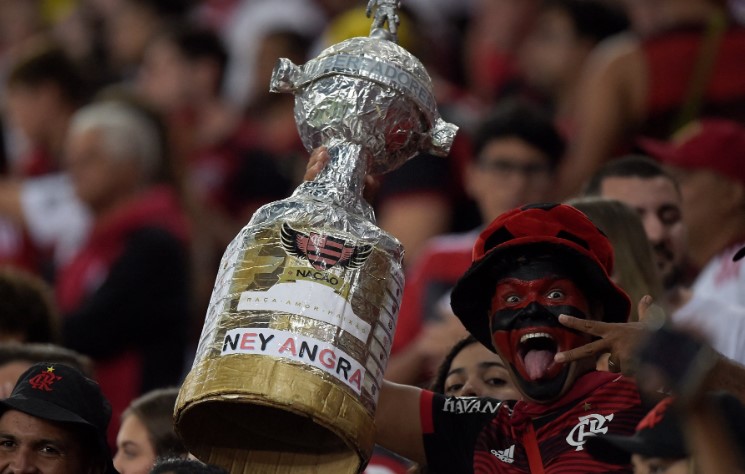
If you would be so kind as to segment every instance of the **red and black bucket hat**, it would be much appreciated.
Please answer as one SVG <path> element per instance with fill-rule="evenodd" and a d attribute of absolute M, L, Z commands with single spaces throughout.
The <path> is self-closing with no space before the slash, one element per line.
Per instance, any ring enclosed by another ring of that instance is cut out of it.
<path fill-rule="evenodd" d="M 456 284 L 451 295 L 451 307 L 468 331 L 488 348 L 493 349 L 489 320 L 489 311 L 497 280 L 500 276 L 500 266 L 507 270 L 517 258 L 534 255 L 561 256 L 572 265 L 567 271 L 580 275 L 592 298 L 601 302 L 604 310 L 603 322 L 627 322 L 631 303 L 626 293 L 613 282 L 609 276 L 613 270 L 613 249 L 607 237 L 582 212 L 568 205 L 551 203 L 546 204 L 533 204 L 506 212 L 493 221 L 479 236 L 473 248 L 472 265 Z"/>

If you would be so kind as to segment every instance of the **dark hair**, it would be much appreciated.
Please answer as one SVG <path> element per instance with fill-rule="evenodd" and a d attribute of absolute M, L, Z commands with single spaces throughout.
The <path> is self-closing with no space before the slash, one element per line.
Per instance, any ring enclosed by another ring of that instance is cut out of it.
<path fill-rule="evenodd" d="M 671 175 L 656 161 L 648 157 L 640 155 L 629 155 L 608 162 L 602 167 L 589 179 L 584 188 L 582 194 L 589 196 L 600 195 L 603 181 L 608 178 L 614 177 L 650 179 L 659 177 L 663 177 L 670 180 L 679 193 L 679 185 L 676 179 Z"/>
<path fill-rule="evenodd" d="M 435 377 L 430 387 L 430 390 L 436 393 L 445 394 L 445 382 L 453 361 L 456 356 L 466 347 L 480 342 L 472 335 L 470 334 L 459 341 L 452 347 L 439 366 Z"/>
<path fill-rule="evenodd" d="M 228 474 L 227 471 L 217 466 L 204 464 L 198 460 L 179 458 L 158 459 L 149 474 Z"/>
<path fill-rule="evenodd" d="M 76 63 L 60 48 L 51 46 L 46 46 L 30 51 L 13 65 L 9 73 L 7 83 L 9 87 L 20 86 L 36 87 L 47 84 L 54 84 L 59 90 L 63 98 L 68 101 L 74 106 L 78 106 L 82 104 L 88 99 L 91 87 L 87 87 L 84 76 Z"/>
<path fill-rule="evenodd" d="M 154 14 L 165 19 L 181 18 L 185 17 L 189 13 L 196 3 L 195 0 L 126 0 L 128 3 L 148 10 Z"/>
<path fill-rule="evenodd" d="M 565 142 L 558 132 L 549 115 L 537 106 L 523 100 L 513 99 L 503 103 L 495 108 L 489 116 L 478 126 L 473 139 L 473 159 L 478 160 L 480 154 L 487 145 L 493 140 L 503 138 L 517 138 L 538 149 L 548 157 L 552 169 L 556 167 L 565 151 Z"/>
<path fill-rule="evenodd" d="M 26 343 L 22 344 L 14 343 L 4 343 L 0 345 L 0 366 L 15 362 L 22 361 L 33 364 L 41 362 L 51 362 L 64 364 L 77 369 L 88 377 L 91 377 L 93 372 L 93 366 L 92 362 L 89 358 L 70 349 L 60 346 L 52 344 L 34 343 Z"/>
<path fill-rule="evenodd" d="M 162 36 L 162 38 L 172 43 L 188 61 L 213 60 L 218 67 L 219 72 L 217 86 L 218 91 L 222 83 L 224 74 L 229 57 L 225 46 L 219 36 L 212 31 L 187 24 L 182 24 L 173 27 L 166 31 Z"/>
<path fill-rule="evenodd" d="M 629 20 L 622 9 L 611 5 L 607 1 L 593 0 L 547 0 L 544 4 L 543 10 L 551 9 L 563 11 L 569 16 L 577 36 L 591 40 L 594 44 L 606 38 L 627 30 L 629 26 Z"/>
<path fill-rule="evenodd" d="M 179 388 L 166 388 L 151 391 L 134 400 L 122 415 L 122 419 L 132 415 L 136 416 L 145 427 L 148 433 L 148 437 L 153 446 L 156 456 L 160 457 L 167 456 L 179 456 L 189 454 L 181 440 L 175 432 L 173 422 L 173 413 Z"/>
<path fill-rule="evenodd" d="M 0 267 L 0 333 L 9 334 L 20 334 L 23 338 L 21 342 L 33 342 L 44 343 L 57 342 L 59 338 L 59 331 L 57 313 L 53 300 L 52 290 L 43 280 L 28 272 L 12 267 Z"/>

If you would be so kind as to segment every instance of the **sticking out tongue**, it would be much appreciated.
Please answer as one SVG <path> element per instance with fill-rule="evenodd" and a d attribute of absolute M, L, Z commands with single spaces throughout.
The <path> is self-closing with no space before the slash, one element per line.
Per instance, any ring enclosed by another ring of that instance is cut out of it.
<path fill-rule="evenodd" d="M 554 359 L 555 350 L 553 351 L 542 349 L 532 349 L 527 352 L 524 357 L 524 365 L 531 381 L 539 380 L 547 375 L 549 366 L 550 366 Z"/>

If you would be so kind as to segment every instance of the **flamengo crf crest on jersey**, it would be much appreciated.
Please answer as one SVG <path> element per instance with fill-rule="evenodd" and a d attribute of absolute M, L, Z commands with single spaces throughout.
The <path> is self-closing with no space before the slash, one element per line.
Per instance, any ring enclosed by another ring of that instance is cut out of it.
<path fill-rule="evenodd" d="M 289 254 L 299 258 L 306 258 L 312 267 L 318 270 L 326 270 L 336 265 L 354 269 L 359 268 L 363 265 L 373 250 L 373 246 L 368 244 L 355 245 L 335 236 L 321 234 L 314 232 L 307 234 L 293 229 L 286 221 L 281 227 L 281 244 L 284 250 Z"/>

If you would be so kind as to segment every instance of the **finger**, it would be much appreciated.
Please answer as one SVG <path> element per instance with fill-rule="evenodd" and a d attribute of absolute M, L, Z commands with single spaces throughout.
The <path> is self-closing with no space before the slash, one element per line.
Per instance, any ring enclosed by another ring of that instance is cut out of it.
<path fill-rule="evenodd" d="M 585 358 L 594 357 L 599 353 L 610 352 L 611 344 L 606 340 L 600 339 L 579 347 L 566 351 L 555 354 L 554 361 L 558 363 L 566 363 Z"/>
<path fill-rule="evenodd" d="M 321 146 L 313 150 L 309 158 L 308 165 L 307 163 L 306 168 L 309 168 L 321 162 L 325 162 L 329 160 L 328 148 Z"/>
<path fill-rule="evenodd" d="M 330 159 L 327 149 L 325 147 L 321 147 L 314 150 L 309 159 L 303 179 L 306 181 L 310 181 L 316 178 L 320 172 L 326 165 Z"/>
<path fill-rule="evenodd" d="M 638 310 L 639 320 L 643 322 L 647 319 L 649 309 L 653 302 L 653 298 L 649 295 L 644 295 L 640 300 L 637 307 Z"/>
<path fill-rule="evenodd" d="M 566 327 L 580 331 L 595 336 L 603 336 L 608 323 L 573 317 L 568 315 L 563 314 L 558 317 L 560 323 Z"/>
<path fill-rule="evenodd" d="M 380 182 L 374 177 L 368 174 L 365 178 L 365 185 L 363 193 L 363 197 L 369 202 L 373 202 L 378 191 L 380 187 Z"/>

